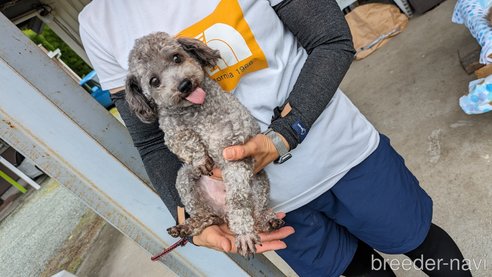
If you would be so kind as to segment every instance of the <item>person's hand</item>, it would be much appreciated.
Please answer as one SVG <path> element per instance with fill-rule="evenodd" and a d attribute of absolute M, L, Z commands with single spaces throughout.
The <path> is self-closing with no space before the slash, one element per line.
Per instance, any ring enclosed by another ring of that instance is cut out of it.
<path fill-rule="evenodd" d="M 234 236 L 225 223 L 221 225 L 213 225 L 206 228 L 198 235 L 193 237 L 193 242 L 195 245 L 202 246 L 224 252 L 237 253 Z M 282 240 L 295 232 L 293 228 L 289 226 L 286 226 L 269 233 L 260 233 L 259 236 L 261 240 L 261 244 L 256 246 L 256 253 L 261 253 L 274 250 L 286 249 L 287 245 Z M 277 213 L 277 217 L 281 219 L 281 218 L 285 217 L 285 213 Z"/>
<path fill-rule="evenodd" d="M 278 151 L 276 149 L 271 139 L 267 136 L 263 134 L 258 134 L 242 145 L 237 145 L 228 147 L 224 149 L 223 154 L 224 159 L 231 161 L 241 160 L 250 157 L 254 158 L 255 162 L 254 174 L 260 171 L 268 165 L 279 157 Z M 222 175 L 221 170 L 217 168 L 213 168 L 211 177 L 217 179 L 221 179 Z M 286 140 L 281 135 L 277 133 L 286 146 L 289 148 Z"/>

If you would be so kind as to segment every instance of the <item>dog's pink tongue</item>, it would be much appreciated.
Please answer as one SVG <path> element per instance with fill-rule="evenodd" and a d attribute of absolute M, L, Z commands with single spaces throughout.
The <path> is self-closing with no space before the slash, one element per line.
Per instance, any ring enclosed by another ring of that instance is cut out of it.
<path fill-rule="evenodd" d="M 198 87 L 186 98 L 185 99 L 192 103 L 201 105 L 202 104 L 204 103 L 206 95 L 205 91 L 202 88 Z"/>

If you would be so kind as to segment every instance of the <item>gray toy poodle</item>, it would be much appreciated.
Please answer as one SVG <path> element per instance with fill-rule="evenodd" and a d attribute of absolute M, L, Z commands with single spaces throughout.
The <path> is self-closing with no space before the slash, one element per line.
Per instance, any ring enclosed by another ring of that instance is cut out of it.
<path fill-rule="evenodd" d="M 197 235 L 207 226 L 227 223 L 230 229 L 236 236 L 236 245 L 239 253 L 244 256 L 249 256 L 256 252 L 255 245 L 260 243 L 258 233 L 271 231 L 280 228 L 283 224 L 268 207 L 269 193 L 269 179 L 264 171 L 254 174 L 254 160 L 250 158 L 240 161 L 226 161 L 222 155 L 223 149 L 232 145 L 243 144 L 261 131 L 259 125 L 244 106 L 232 95 L 223 91 L 221 87 L 204 73 L 206 68 L 215 66 L 220 56 L 219 52 L 211 49 L 199 40 L 188 38 L 176 38 L 162 32 L 158 32 L 143 37 L 137 40 L 129 56 L 129 71 L 126 82 L 126 99 L 131 110 L 144 122 L 151 122 L 158 119 L 160 128 L 164 131 L 165 145 L 184 163 L 178 173 L 176 187 L 187 212 L 190 216 L 184 223 L 168 229 L 169 234 L 174 237 L 185 237 Z M 209 175 L 214 167 L 221 168 L 225 187 L 225 207 L 220 208 L 212 203 L 199 187 L 198 181 L 202 175 Z"/>

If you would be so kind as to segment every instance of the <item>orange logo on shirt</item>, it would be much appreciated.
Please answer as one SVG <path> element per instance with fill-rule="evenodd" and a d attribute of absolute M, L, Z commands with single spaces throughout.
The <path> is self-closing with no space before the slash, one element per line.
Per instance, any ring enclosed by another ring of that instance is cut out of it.
<path fill-rule="evenodd" d="M 222 58 L 219 61 L 217 66 L 208 71 L 210 77 L 219 83 L 224 90 L 229 91 L 233 90 L 239 82 L 241 77 L 249 73 L 268 67 L 266 59 L 243 15 L 241 8 L 237 0 L 222 0 L 212 14 L 179 33 L 178 36 L 191 37 L 197 38 L 205 43 L 213 49 L 219 50 Z"/>

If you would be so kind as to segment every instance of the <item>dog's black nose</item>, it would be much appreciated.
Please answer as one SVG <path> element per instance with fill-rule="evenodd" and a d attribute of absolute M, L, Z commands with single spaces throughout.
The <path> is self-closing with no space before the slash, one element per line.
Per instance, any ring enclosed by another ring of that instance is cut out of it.
<path fill-rule="evenodd" d="M 179 84 L 178 89 L 181 93 L 187 93 L 191 92 L 193 84 L 192 83 L 189 79 L 185 79 Z"/>

